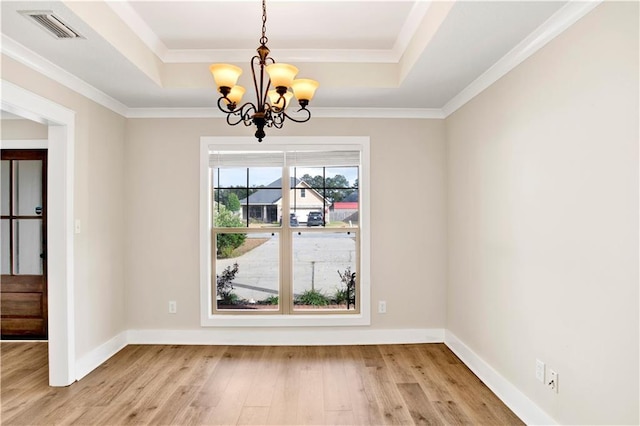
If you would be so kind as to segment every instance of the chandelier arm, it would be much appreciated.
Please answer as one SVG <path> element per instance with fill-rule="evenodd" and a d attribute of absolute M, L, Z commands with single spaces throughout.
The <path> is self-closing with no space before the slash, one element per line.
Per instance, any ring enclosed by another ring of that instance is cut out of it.
<path fill-rule="evenodd" d="M 229 99 L 224 96 L 220 96 L 222 97 L 218 98 L 217 105 L 220 111 L 221 111 L 226 114 L 231 114 L 236 112 L 235 108 L 235 104 L 234 104 L 228 100 Z M 233 105 L 233 109 L 229 109 L 228 105 Z M 224 104 L 223 100 L 227 100 L 228 104 Z"/>
<path fill-rule="evenodd" d="M 234 126 L 243 123 L 247 126 L 251 125 L 251 111 L 255 111 L 255 107 L 251 102 L 247 102 L 238 109 L 231 111 L 220 108 L 226 115 L 226 121 L 228 125 Z M 221 100 L 225 98 L 220 98 L 218 102 L 220 107 Z"/>
<path fill-rule="evenodd" d="M 257 99 L 257 106 L 260 110 L 260 106 L 264 104 L 262 96 L 263 78 L 264 73 L 262 61 L 259 56 L 254 56 L 251 60 L 251 68 L 254 86 L 255 91 Z M 258 87 L 258 80 L 256 72 L 256 66 L 260 66 L 260 81 Z"/>
<path fill-rule="evenodd" d="M 303 123 L 309 121 L 311 117 L 311 114 L 309 110 L 305 108 L 301 108 L 296 112 L 305 111 L 307 115 L 306 118 L 301 119 L 297 119 L 292 117 L 285 112 L 282 113 L 285 117 L 294 122 L 299 123 Z"/>
<path fill-rule="evenodd" d="M 271 81 L 269 77 L 267 77 L 267 82 L 266 87 L 260 96 L 262 96 L 262 101 L 264 106 L 268 105 L 267 103 L 268 97 L 268 93 L 271 86 Z M 273 58 L 267 57 L 264 62 L 264 66 L 263 67 L 270 63 L 271 64 L 275 63 L 275 61 Z M 262 70 L 260 71 L 262 72 L 261 79 L 264 74 Z"/>
<path fill-rule="evenodd" d="M 273 108 L 272 111 L 271 115 L 273 123 L 273 127 L 277 129 L 281 129 L 283 126 L 285 120 L 285 116 L 283 110 Z"/>
<path fill-rule="evenodd" d="M 264 126 L 267 127 L 273 127 L 273 110 L 270 109 L 268 103 L 267 105 L 267 110 L 265 111 L 264 118 Z"/>
<path fill-rule="evenodd" d="M 239 123 L 243 121 L 241 116 L 240 116 L 238 112 L 234 112 L 236 113 L 227 113 L 226 120 L 227 124 L 231 125 L 232 126 L 238 125 Z M 237 118 L 237 121 L 232 121 L 233 118 Z"/>
<path fill-rule="evenodd" d="M 252 103 L 251 102 L 247 102 L 240 108 L 242 120 L 245 126 L 251 126 L 253 123 L 253 117 L 257 110 L 258 110 L 256 106 Z"/>
<path fill-rule="evenodd" d="M 266 88 L 265 85 L 265 71 L 264 69 L 266 65 L 275 63 L 274 59 L 266 56 L 263 60 L 260 56 L 254 56 L 251 61 L 251 68 L 254 86 L 256 94 L 258 111 L 259 109 L 267 104 L 267 94 L 271 86 L 271 81 L 267 76 L 266 80 Z M 259 66 L 259 79 L 256 70 Z"/>

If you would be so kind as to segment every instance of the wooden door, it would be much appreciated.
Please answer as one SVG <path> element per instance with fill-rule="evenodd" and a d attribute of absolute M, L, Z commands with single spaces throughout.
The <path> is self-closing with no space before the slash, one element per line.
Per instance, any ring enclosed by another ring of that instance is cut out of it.
<path fill-rule="evenodd" d="M 1 150 L 1 228 L 0 232 L 1 240 L 0 255 L 1 259 L 0 310 L 1 335 L 3 339 L 16 338 L 47 339 L 46 232 L 46 196 L 47 150 Z"/>

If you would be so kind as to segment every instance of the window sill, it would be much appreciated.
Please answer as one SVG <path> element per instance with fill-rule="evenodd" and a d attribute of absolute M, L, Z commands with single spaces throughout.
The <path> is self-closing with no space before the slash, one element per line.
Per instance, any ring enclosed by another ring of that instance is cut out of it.
<path fill-rule="evenodd" d="M 206 327 L 309 327 L 315 326 L 319 327 L 348 326 L 366 326 L 370 325 L 370 316 L 365 314 L 331 315 L 242 315 L 226 314 L 224 315 L 210 315 L 201 320 L 201 326 Z"/>

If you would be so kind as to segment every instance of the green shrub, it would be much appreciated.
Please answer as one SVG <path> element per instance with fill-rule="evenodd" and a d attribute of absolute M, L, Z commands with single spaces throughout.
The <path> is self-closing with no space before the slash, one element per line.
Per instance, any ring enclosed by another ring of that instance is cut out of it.
<path fill-rule="evenodd" d="M 234 212 L 238 212 L 241 208 L 241 204 L 238 197 L 235 193 L 230 193 L 227 202 L 227 206 L 230 211 Z"/>
<path fill-rule="evenodd" d="M 348 290 L 345 288 L 336 288 L 336 291 L 332 299 L 334 303 L 339 305 L 343 304 L 347 304 L 347 302 L 349 298 Z"/>
<path fill-rule="evenodd" d="M 324 306 L 328 305 L 330 301 L 328 297 L 323 294 L 322 292 L 314 290 L 306 290 L 305 292 L 295 298 L 294 303 L 303 305 L 320 306 Z"/>
<path fill-rule="evenodd" d="M 275 295 L 270 295 L 265 299 L 260 302 L 260 304 L 267 305 L 278 305 L 279 301 L 279 296 Z"/>
<path fill-rule="evenodd" d="M 223 258 L 227 258 L 231 257 L 234 250 L 233 243 L 225 241 L 222 243 L 222 247 L 219 248 L 219 252 L 220 252 L 218 257 L 222 259 Z M 220 240 L 218 240 L 218 244 L 220 244 Z M 222 235 L 218 235 L 219 238 Z"/>
<path fill-rule="evenodd" d="M 229 258 L 234 250 L 242 245 L 246 239 L 246 234 L 236 233 L 224 234 L 218 233 L 216 239 L 217 254 L 218 258 Z M 214 223 L 216 227 L 242 227 L 243 225 L 242 219 L 228 209 L 223 205 L 219 205 L 215 215 Z"/>
<path fill-rule="evenodd" d="M 242 299 L 234 292 L 229 292 L 224 295 L 221 300 L 217 301 L 219 305 L 233 305 L 242 304 L 246 301 Z"/>

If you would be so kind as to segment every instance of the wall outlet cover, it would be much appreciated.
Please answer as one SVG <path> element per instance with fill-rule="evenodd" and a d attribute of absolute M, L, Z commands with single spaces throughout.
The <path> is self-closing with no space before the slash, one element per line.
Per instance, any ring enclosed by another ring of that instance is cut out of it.
<path fill-rule="evenodd" d="M 553 370 L 549 369 L 549 372 L 547 380 L 547 386 L 557 394 L 559 390 L 558 373 Z"/>

